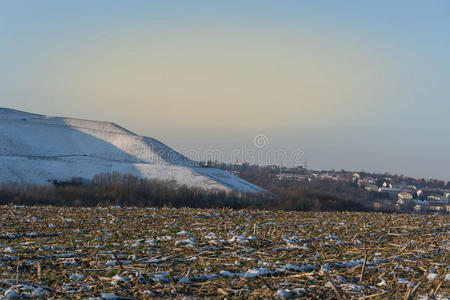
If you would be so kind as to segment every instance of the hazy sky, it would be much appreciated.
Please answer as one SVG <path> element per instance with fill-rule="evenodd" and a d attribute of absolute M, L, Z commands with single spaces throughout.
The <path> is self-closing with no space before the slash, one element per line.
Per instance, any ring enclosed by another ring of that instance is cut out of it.
<path fill-rule="evenodd" d="M 0 106 L 46 114 L 113 121 L 139 134 L 155 137 L 178 150 L 192 156 L 194 151 L 223 150 L 225 160 L 237 149 L 256 151 L 282 150 L 289 154 L 301 149 L 310 168 L 364 170 L 450 180 L 450 1 L 262 1 L 198 1 L 79 1 L 36 1 L 0 0 Z M 267 135 L 268 145 L 260 150 L 252 145 L 257 134 Z"/>

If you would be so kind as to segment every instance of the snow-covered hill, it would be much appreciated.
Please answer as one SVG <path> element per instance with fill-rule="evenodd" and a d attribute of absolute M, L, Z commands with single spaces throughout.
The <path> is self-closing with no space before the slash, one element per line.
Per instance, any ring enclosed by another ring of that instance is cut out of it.
<path fill-rule="evenodd" d="M 96 174 L 116 172 L 126 174 L 132 174 L 146 178 L 173 179 L 182 184 L 210 189 L 235 190 L 245 192 L 259 192 L 263 189 L 219 169 L 201 168 L 196 163 L 158 141 L 152 138 L 137 135 L 113 123 L 47 116 L 29 113 L 0 107 L 0 182 L 18 182 L 44 184 L 56 180 L 69 180 L 75 177 L 90 179 Z"/>

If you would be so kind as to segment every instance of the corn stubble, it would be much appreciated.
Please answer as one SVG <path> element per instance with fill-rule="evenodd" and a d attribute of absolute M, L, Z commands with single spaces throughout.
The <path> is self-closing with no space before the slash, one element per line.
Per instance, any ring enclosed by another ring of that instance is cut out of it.
<path fill-rule="evenodd" d="M 0 296 L 47 298 L 82 298 L 97 297 L 106 299 L 203 298 L 230 299 L 293 298 L 316 299 L 414 299 L 418 297 L 445 299 L 450 293 L 449 216 L 366 213 L 324 213 L 221 209 L 121 208 L 70 208 L 2 206 L 0 210 L 1 217 L 0 244 Z"/>

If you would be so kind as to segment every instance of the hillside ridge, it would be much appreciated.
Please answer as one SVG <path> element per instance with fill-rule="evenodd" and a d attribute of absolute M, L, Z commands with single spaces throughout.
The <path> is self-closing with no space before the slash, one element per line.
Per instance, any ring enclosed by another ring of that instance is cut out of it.
<path fill-rule="evenodd" d="M 231 174 L 221 170 L 210 168 L 202 168 L 195 162 L 186 157 L 154 138 L 138 135 L 112 122 L 87 120 L 65 117 L 57 117 L 37 114 L 6 108 L 0 108 L 0 182 L 11 181 L 29 183 L 44 184 L 57 180 L 69 180 L 75 177 L 90 179 L 95 175 L 101 173 L 114 173 L 129 174 L 148 179 L 156 178 L 164 180 L 174 180 L 181 184 L 209 189 L 232 190 L 244 192 L 260 192 L 262 189 Z"/>

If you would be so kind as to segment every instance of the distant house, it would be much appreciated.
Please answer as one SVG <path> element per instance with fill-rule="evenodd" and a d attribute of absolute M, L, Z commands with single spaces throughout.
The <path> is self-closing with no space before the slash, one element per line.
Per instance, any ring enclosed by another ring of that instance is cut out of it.
<path fill-rule="evenodd" d="M 278 174 L 277 177 L 280 180 L 291 180 L 300 181 L 309 180 L 309 176 L 305 175 L 298 174 L 286 173 L 280 173 L 282 174 Z"/>
<path fill-rule="evenodd" d="M 390 199 L 395 199 L 399 192 L 401 192 L 400 189 L 396 188 L 394 188 L 380 187 L 379 189 L 378 187 L 378 192 L 381 193 L 388 195 Z"/>
<path fill-rule="evenodd" d="M 363 179 L 359 178 L 361 179 L 357 179 L 357 184 L 359 185 L 363 185 L 368 184 L 368 180 L 367 179 Z"/>
<path fill-rule="evenodd" d="M 423 199 L 423 194 L 424 194 L 422 190 L 418 190 L 416 194 L 417 194 L 417 198 L 419 199 Z"/>
<path fill-rule="evenodd" d="M 383 182 L 382 186 L 384 187 L 391 188 L 393 187 L 391 183 L 384 181 L 386 182 Z"/>
<path fill-rule="evenodd" d="M 369 184 L 365 185 L 364 189 L 368 191 L 374 191 L 374 192 L 378 191 L 378 187 L 376 185 L 372 184 Z"/>
<path fill-rule="evenodd" d="M 429 201 L 428 205 L 427 206 L 428 209 L 434 211 L 438 211 L 442 212 L 449 211 L 449 209 L 450 205 L 446 205 L 446 204 L 439 201 Z"/>
<path fill-rule="evenodd" d="M 412 194 L 407 192 L 400 192 L 399 194 L 398 192 L 398 197 L 399 199 L 412 200 L 413 198 Z"/>
<path fill-rule="evenodd" d="M 377 182 L 376 178 L 371 177 L 367 177 L 368 182 L 372 184 L 376 184 L 376 180 Z"/>
<path fill-rule="evenodd" d="M 335 177 L 327 173 L 319 175 L 319 178 L 322 179 L 330 179 L 335 180 Z"/>
<path fill-rule="evenodd" d="M 400 187 L 400 192 L 404 192 L 412 195 L 413 197 L 414 198 L 417 194 L 417 190 L 415 186 L 407 185 Z"/>
<path fill-rule="evenodd" d="M 442 197 L 438 195 L 429 195 L 428 198 L 429 201 L 441 201 L 442 199 Z"/>
<path fill-rule="evenodd" d="M 428 200 L 422 201 L 417 200 L 415 201 L 416 205 L 414 207 L 415 212 L 416 211 L 427 211 L 446 212 L 450 212 L 450 204 L 446 201 L 426 201 Z"/>
<path fill-rule="evenodd" d="M 400 204 L 405 204 L 409 202 L 413 199 L 413 195 L 407 192 L 401 192 L 396 195 L 398 195 L 398 199 L 397 203 Z"/>

